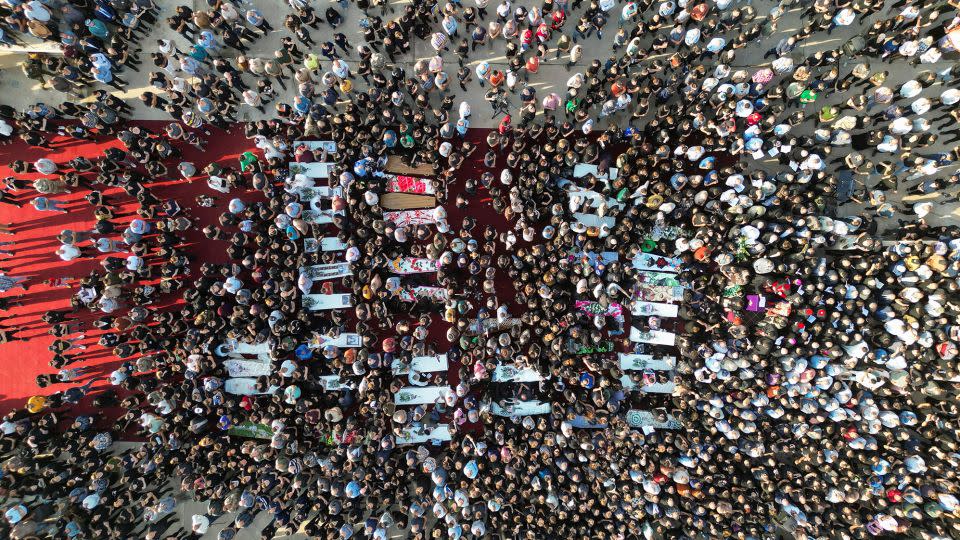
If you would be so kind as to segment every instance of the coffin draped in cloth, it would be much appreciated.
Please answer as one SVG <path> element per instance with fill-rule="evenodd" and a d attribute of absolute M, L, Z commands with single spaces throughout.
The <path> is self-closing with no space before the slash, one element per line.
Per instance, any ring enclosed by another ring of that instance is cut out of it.
<path fill-rule="evenodd" d="M 656 302 L 634 301 L 630 306 L 631 314 L 635 316 L 654 316 L 672 318 L 677 317 L 679 312 L 679 306 L 675 304 Z"/>
<path fill-rule="evenodd" d="M 301 274 L 305 274 L 310 278 L 316 281 L 320 281 L 334 279 L 353 275 L 350 267 L 350 263 L 344 262 L 338 263 L 320 264 L 303 267 L 299 270 Z"/>
<path fill-rule="evenodd" d="M 318 249 L 323 252 L 340 251 L 347 249 L 347 244 L 339 239 L 338 237 L 324 237 L 320 239 L 314 238 L 304 238 L 304 250 L 308 253 L 315 253 Z"/>
<path fill-rule="evenodd" d="M 672 332 L 661 330 L 651 330 L 643 331 L 635 327 L 631 327 L 629 338 L 631 342 L 671 346 L 675 345 L 677 335 Z"/>
<path fill-rule="evenodd" d="M 426 300 L 440 303 L 445 302 L 448 298 L 447 290 L 443 287 L 421 286 L 415 287 L 400 287 L 392 289 L 391 292 L 401 301 L 413 303 L 419 300 Z"/>
<path fill-rule="evenodd" d="M 434 209 L 419 209 L 415 210 L 389 211 L 382 212 L 384 220 L 392 222 L 398 226 L 425 225 L 434 224 L 438 221 L 435 214 Z"/>
<path fill-rule="evenodd" d="M 452 437 L 448 426 L 444 424 L 435 426 L 411 426 L 404 429 L 401 434 L 396 437 L 396 445 L 402 445 L 420 444 L 432 441 L 439 441 L 443 442 L 450 441 Z"/>
<path fill-rule="evenodd" d="M 651 411 L 639 410 L 634 409 L 627 412 L 626 417 L 626 421 L 629 426 L 637 428 L 648 427 L 652 427 L 658 429 L 680 429 L 681 425 L 679 421 L 671 415 L 667 414 L 665 419 L 658 419 L 657 414 Z"/>
<path fill-rule="evenodd" d="M 324 335 L 315 334 L 311 339 L 308 346 L 313 349 L 319 349 L 328 346 L 332 346 L 342 348 L 354 348 L 362 346 L 362 339 L 360 334 L 344 332 L 335 337 Z"/>
<path fill-rule="evenodd" d="M 640 271 L 638 274 L 638 283 L 641 283 L 650 285 L 674 287 L 682 287 L 682 285 L 675 273 L 654 271 Z"/>
<path fill-rule="evenodd" d="M 338 150 L 336 142 L 332 140 L 314 140 L 312 141 L 299 141 L 294 144 L 295 149 L 303 146 L 310 150 L 318 150 L 325 151 L 332 154 L 336 154 Z"/>
<path fill-rule="evenodd" d="M 682 261 L 678 258 L 667 257 L 650 253 L 639 253 L 632 259 L 632 266 L 638 270 L 649 271 L 672 272 L 679 272 L 680 266 Z"/>
<path fill-rule="evenodd" d="M 603 181 L 614 180 L 618 179 L 618 169 L 614 167 L 608 168 L 606 174 L 599 174 L 599 167 L 592 164 L 579 163 L 574 165 L 573 174 L 574 178 L 580 178 L 588 175 L 592 175 L 598 179 Z"/>
<path fill-rule="evenodd" d="M 219 356 L 225 356 L 229 355 L 233 357 L 238 357 L 238 355 L 255 355 L 257 356 L 264 355 L 268 356 L 270 352 L 270 344 L 266 342 L 251 344 L 240 342 L 235 339 L 229 339 L 216 347 L 214 352 Z"/>
<path fill-rule="evenodd" d="M 638 283 L 635 287 L 634 297 L 638 300 L 652 302 L 676 302 L 682 300 L 683 296 L 683 288 L 681 287 L 654 285 L 643 283 Z"/>
<path fill-rule="evenodd" d="M 440 261 L 427 258 L 415 257 L 399 257 L 385 262 L 384 267 L 392 273 L 403 275 L 436 272 L 440 266 Z"/>
<path fill-rule="evenodd" d="M 399 358 L 395 358 L 391 366 L 392 373 L 395 375 L 404 375 L 409 374 L 411 370 L 423 373 L 446 371 L 449 366 L 446 353 L 432 356 L 423 356 L 413 357 L 409 365 L 403 365 Z"/>
<path fill-rule="evenodd" d="M 228 373 L 232 377 L 251 377 L 255 378 L 261 376 L 270 375 L 272 372 L 272 364 L 269 362 L 252 361 L 235 359 L 230 359 L 223 363 Z"/>
<path fill-rule="evenodd" d="M 329 179 L 336 164 L 332 162 L 318 162 L 302 163 L 294 162 L 289 164 L 289 168 L 292 174 L 302 174 L 310 178 L 319 179 Z"/>
<path fill-rule="evenodd" d="M 646 384 L 638 383 L 629 375 L 626 374 L 621 376 L 621 383 L 624 389 L 630 391 L 635 390 L 639 390 L 645 393 L 672 394 L 676 387 L 676 383 L 672 380 L 663 383 L 657 382 L 651 382 Z"/>
<path fill-rule="evenodd" d="M 351 294 L 347 293 L 341 293 L 339 294 L 307 294 L 303 295 L 302 304 L 304 308 L 313 311 L 340 309 L 350 308 L 352 304 Z"/>
<path fill-rule="evenodd" d="M 528 401 L 518 401 L 514 400 L 509 402 L 502 406 L 496 402 L 491 403 L 491 411 L 494 415 L 507 417 L 518 416 L 527 416 L 549 414 L 552 409 L 551 404 L 536 400 Z"/>
<path fill-rule="evenodd" d="M 427 179 L 404 175 L 383 175 L 386 180 L 385 191 L 392 193 L 403 193 L 425 195 L 435 194 L 435 190 L 431 181 Z"/>
<path fill-rule="evenodd" d="M 319 382 L 325 391 L 336 391 L 341 389 L 345 387 L 340 378 L 339 375 L 333 374 L 335 375 L 327 375 L 318 377 Z"/>
<path fill-rule="evenodd" d="M 671 356 L 657 357 L 647 354 L 635 354 L 619 353 L 620 368 L 623 370 L 643 370 L 648 369 L 657 371 L 674 369 L 676 365 L 676 357 Z"/>
<path fill-rule="evenodd" d="M 536 382 L 544 380 L 543 376 L 534 368 L 526 367 L 518 367 L 510 365 L 498 365 L 493 372 L 492 377 L 492 382 Z"/>
<path fill-rule="evenodd" d="M 451 386 L 426 386 L 424 387 L 405 387 L 400 389 L 395 395 L 395 404 L 404 406 L 409 405 L 432 404 L 436 403 L 438 399 L 441 399 L 448 394 L 452 392 Z"/>
<path fill-rule="evenodd" d="M 224 389 L 227 393 L 237 395 L 263 395 L 275 393 L 279 388 L 278 386 L 271 386 L 265 391 L 260 391 L 256 389 L 256 378 L 241 377 L 227 379 L 224 385 Z"/>

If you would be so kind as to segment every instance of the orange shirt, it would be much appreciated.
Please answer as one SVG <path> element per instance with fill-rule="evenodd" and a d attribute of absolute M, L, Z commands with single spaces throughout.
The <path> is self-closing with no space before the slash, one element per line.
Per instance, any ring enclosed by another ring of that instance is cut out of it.
<path fill-rule="evenodd" d="M 26 409 L 31 413 L 37 413 L 44 409 L 46 404 L 47 398 L 44 396 L 36 395 L 38 396 L 33 396 L 27 400 Z"/>

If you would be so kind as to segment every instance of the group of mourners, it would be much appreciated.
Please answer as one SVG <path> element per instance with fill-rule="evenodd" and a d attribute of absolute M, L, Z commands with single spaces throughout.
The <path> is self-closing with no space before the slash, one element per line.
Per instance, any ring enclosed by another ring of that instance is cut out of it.
<path fill-rule="evenodd" d="M 861 538 L 875 536 L 944 539 L 960 537 L 958 405 L 960 318 L 960 230 L 947 215 L 958 199 L 960 152 L 960 1 L 831 0 L 736 3 L 732 0 L 365 1 L 292 0 L 277 14 L 228 0 L 165 11 L 149 0 L 7 0 L 1 4 L 0 44 L 16 45 L 41 39 L 60 45 L 63 54 L 30 57 L 24 71 L 64 94 L 20 111 L 0 104 L 0 135 L 36 160 L 5 152 L 10 173 L 0 187 L 0 202 L 42 211 L 90 213 L 65 207 L 62 196 L 81 193 L 92 209 L 94 228 L 61 230 L 56 257 L 98 260 L 97 270 L 71 280 L 71 304 L 42 314 L 52 337 L 49 373 L 36 377 L 40 391 L 0 421 L 0 536 L 7 538 L 265 538 L 300 533 L 312 538 Z M 170 114 L 161 129 L 134 121 L 131 105 L 98 85 L 129 86 L 114 73 L 140 69 L 140 34 L 160 17 L 179 37 L 158 40 L 143 104 Z M 237 162 L 184 160 L 187 146 L 203 150 L 238 124 L 249 143 Z M 44 152 L 71 139 L 119 142 L 98 155 L 58 162 Z M 86 347 L 109 349 L 116 359 L 104 376 L 91 377 Z M 282 46 L 269 59 L 252 56 L 251 45 L 270 32 L 283 32 Z M 163 184 L 171 179 L 198 185 L 195 201 L 165 197 Z M 0 291 L 38 285 L 17 274 L 14 248 Z M 565 89 L 537 83 L 561 64 L 570 72 Z M 432 59 L 407 61 L 418 39 L 436 51 Z M 492 122 L 465 95 L 468 91 L 490 104 Z M 216 223 L 193 216 L 204 206 L 220 210 Z M 30 303 L 8 295 L 0 300 L 4 312 Z M 0 342 L 23 339 L 14 327 L 3 327 Z M 783 33 L 782 19 L 800 14 L 800 26 Z M 15 221 L 0 225 L 2 235 L 25 232 Z"/>

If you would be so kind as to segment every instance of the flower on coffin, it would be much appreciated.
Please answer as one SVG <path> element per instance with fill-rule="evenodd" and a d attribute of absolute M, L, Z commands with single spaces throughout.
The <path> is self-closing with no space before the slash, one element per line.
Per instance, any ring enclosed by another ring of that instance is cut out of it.
<path fill-rule="evenodd" d="M 402 392 L 398 394 L 398 398 L 400 402 L 405 403 L 409 402 L 413 400 L 415 396 L 412 393 L 408 392 Z"/>
<path fill-rule="evenodd" d="M 316 300 L 313 297 L 307 296 L 303 298 L 302 306 L 305 308 L 309 309 L 315 307 L 317 304 Z"/>

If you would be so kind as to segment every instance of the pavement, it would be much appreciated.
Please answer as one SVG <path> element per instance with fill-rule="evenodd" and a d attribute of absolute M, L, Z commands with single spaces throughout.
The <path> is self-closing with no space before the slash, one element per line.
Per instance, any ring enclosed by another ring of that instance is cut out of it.
<path fill-rule="evenodd" d="M 112 93 L 130 101 L 134 106 L 133 117 L 142 120 L 169 120 L 165 112 L 145 107 L 137 98 L 141 92 L 149 88 L 148 79 L 153 67 L 149 54 L 156 51 L 157 39 L 172 39 L 183 51 L 187 46 L 186 40 L 168 28 L 163 21 L 183 0 L 156 0 L 162 14 L 142 43 L 140 73 L 125 69 L 119 76 L 130 83 L 126 91 Z M 584 70 L 594 58 L 604 60 L 613 54 L 611 43 L 616 30 L 616 16 L 612 16 L 602 40 L 594 36 L 580 42 L 584 49 L 582 59 L 568 72 L 566 55 L 556 60 L 553 48 L 530 83 L 541 97 L 553 91 L 564 96 L 567 80 L 577 68 Z M 764 54 L 783 38 L 797 33 L 802 27 L 801 16 L 808 3 L 801 0 L 785 0 L 779 4 L 783 10 L 775 32 L 738 50 L 731 68 L 756 69 L 769 65 L 773 58 L 763 59 Z M 21 109 L 38 101 L 53 105 L 61 103 L 66 96 L 25 77 L 20 69 L 10 65 L 10 54 L 0 47 L 0 66 L 8 66 L 0 77 L 0 92 L 8 104 Z M 280 40 L 287 32 L 283 27 L 283 19 L 290 10 L 286 2 L 275 0 L 242 0 L 240 6 L 256 5 L 276 30 L 252 44 L 248 57 L 270 58 L 280 46 Z M 830 34 L 818 32 L 803 42 L 792 54 L 796 57 L 808 56 L 818 51 L 838 48 L 852 36 L 858 28 L 866 28 L 880 16 L 890 16 L 887 9 L 847 27 L 839 27 Z M 492 115 L 492 108 L 484 101 L 485 88 L 479 86 L 474 75 L 465 93 L 453 82 L 450 87 L 457 99 L 470 102 L 474 111 L 470 126 L 480 128 L 496 127 L 501 117 Z M 895 89 L 921 69 L 939 70 L 950 65 L 950 59 L 914 68 L 905 62 L 885 63 L 882 68 L 890 72 L 886 85 Z M 508 65 L 503 53 L 504 41 L 500 39 L 472 52 L 468 65 L 473 69 L 482 60 L 496 67 Z M 336 7 L 344 16 L 344 23 L 337 29 L 351 37 L 351 45 L 362 43 L 358 23 L 365 15 L 351 3 L 348 8 Z M 414 39 L 414 45 L 409 53 L 396 56 L 396 61 L 410 72 L 418 60 L 431 58 L 436 54 L 429 42 Z M 932 225 L 956 224 L 960 218 L 960 203 L 939 204 L 927 221 Z M 756 21 L 764 20 L 778 4 L 770 0 L 740 0 L 733 6 L 743 10 L 753 9 Z M 893 193 L 887 195 L 897 205 L 908 207 L 919 200 L 939 199 L 939 194 L 908 197 Z M 390 10 L 381 17 L 385 20 L 398 15 L 410 0 L 394 0 L 388 4 Z M 911 220 L 911 216 L 899 214 L 881 224 L 880 231 L 899 229 L 898 219 Z M 241 120 L 254 120 L 267 117 L 251 107 L 241 106 Z M 455 79 L 457 60 L 452 50 L 443 54 L 451 78 Z M 327 25 L 321 25 L 321 30 L 310 30 L 314 41 L 321 43 L 332 33 Z M 842 102 L 848 96 L 833 95 L 818 100 L 816 107 Z M 280 98 L 291 104 L 296 87 L 289 84 L 287 92 L 276 86 Z M 776 171 L 779 166 L 773 158 L 754 163 L 755 167 Z M 845 215 L 859 214 L 865 205 L 852 203 L 840 209 Z M 320 15 L 329 4 L 339 5 L 335 0 L 317 0 L 311 4 Z M 844 57 L 841 63 L 841 75 L 860 61 Z M 571 32 L 579 12 L 569 15 L 565 29 Z M 518 93 L 511 96 L 511 107 L 518 110 L 520 103 Z M 366 90 L 366 85 L 359 76 L 355 81 L 356 91 Z M 343 58 L 355 68 L 358 58 L 355 53 Z M 193 9 L 206 9 L 207 3 L 194 0 Z M 496 2 L 491 2 L 487 20 L 495 16 Z M 951 150 L 934 146 L 928 149 L 931 154 Z M 939 94 L 938 85 L 926 90 L 925 95 Z M 814 123 L 808 122 L 800 128 L 812 132 Z M 958 163 L 942 172 L 949 174 L 957 171 Z M 226 48 L 225 56 L 235 57 L 237 52 Z M 736 35 L 732 32 L 723 36 L 730 42 Z M 644 46 L 654 39 L 652 34 L 645 37 Z M 668 53 L 649 58 L 666 58 Z M 897 161 L 897 156 L 891 155 L 885 158 Z M 432 99 L 439 101 L 435 92 Z"/>

